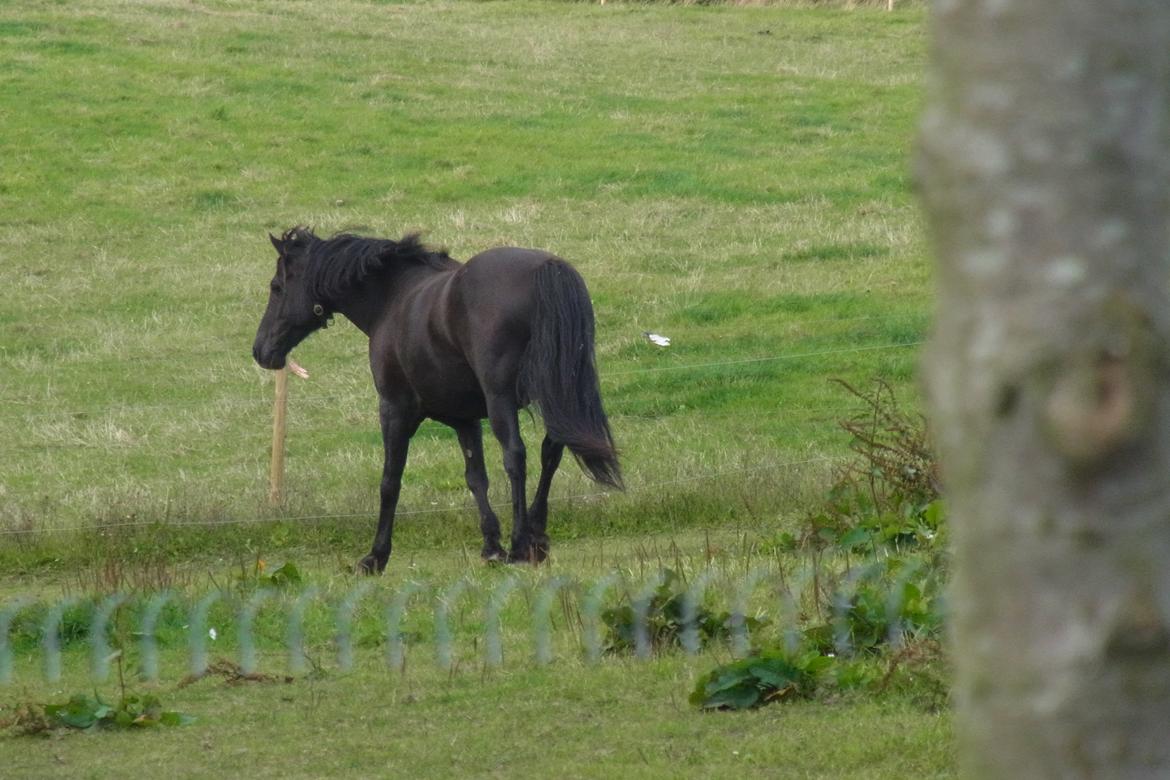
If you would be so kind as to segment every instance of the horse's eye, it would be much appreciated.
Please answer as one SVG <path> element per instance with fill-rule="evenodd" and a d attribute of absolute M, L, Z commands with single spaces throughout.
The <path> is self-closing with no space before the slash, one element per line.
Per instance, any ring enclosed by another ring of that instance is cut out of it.
<path fill-rule="evenodd" d="M 270 289 L 272 293 L 277 294 L 281 294 L 283 290 L 282 286 L 275 282 L 270 283 Z"/>

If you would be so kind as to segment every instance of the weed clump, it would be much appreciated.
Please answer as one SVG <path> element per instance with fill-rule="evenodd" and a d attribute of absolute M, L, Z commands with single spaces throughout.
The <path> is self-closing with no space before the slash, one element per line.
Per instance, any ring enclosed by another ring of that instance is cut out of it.
<path fill-rule="evenodd" d="M 690 701 L 703 709 L 744 709 L 834 690 L 867 689 L 877 692 L 902 691 L 932 710 L 947 699 L 946 662 L 940 641 L 945 613 L 944 594 L 948 562 L 945 539 L 946 524 L 937 466 L 924 418 L 903 414 L 889 385 L 879 380 L 868 394 L 838 380 L 845 390 L 864 403 L 862 410 L 839 423 L 850 435 L 854 458 L 842 466 L 822 505 L 808 514 L 798 533 L 784 532 L 773 542 L 776 549 L 806 555 L 812 582 L 804 593 L 797 594 L 805 628 L 782 649 L 768 648 L 742 660 L 719 666 L 699 680 Z"/>
<path fill-rule="evenodd" d="M 748 709 L 772 702 L 810 698 L 817 690 L 821 677 L 833 664 L 833 659 L 815 652 L 792 654 L 779 651 L 768 651 L 755 656 L 718 667 L 701 678 L 688 699 L 691 703 L 703 709 Z"/>
<path fill-rule="evenodd" d="M 34 736 L 47 735 L 58 730 L 92 731 L 98 729 L 131 729 L 187 725 L 195 720 L 192 716 L 164 709 L 159 698 L 152 694 L 141 696 L 123 693 L 117 702 L 109 703 L 96 692 L 92 694 L 75 694 L 67 702 L 42 704 L 27 702 L 16 706 L 13 716 L 0 721 L 0 727 L 7 728 L 21 736 Z"/>
<path fill-rule="evenodd" d="M 194 723 L 194 716 L 164 709 L 161 701 L 156 694 L 139 695 L 128 691 L 123 664 L 123 654 L 120 649 L 115 655 L 118 666 L 119 694 L 116 701 L 110 702 L 103 698 L 99 692 L 74 694 L 65 702 L 43 704 L 28 702 L 17 705 L 11 718 L 0 719 L 0 728 L 6 728 L 21 736 L 48 735 L 59 730 L 92 731 L 99 729 L 137 729 L 161 726 L 172 727 Z"/>
<path fill-rule="evenodd" d="M 684 647 L 685 631 L 688 623 L 686 583 L 678 572 L 667 568 L 662 575 L 662 582 L 651 595 L 645 609 L 644 626 L 651 648 L 657 650 L 669 647 Z M 601 616 L 608 631 L 603 649 L 610 653 L 626 653 L 636 649 L 637 617 L 633 604 L 626 602 L 603 610 Z M 734 617 L 729 611 L 717 612 L 702 604 L 693 606 L 693 625 L 696 643 L 702 647 L 712 642 L 730 639 L 734 626 Z M 751 616 L 743 616 L 743 627 L 753 632 L 767 625 L 767 619 Z"/>

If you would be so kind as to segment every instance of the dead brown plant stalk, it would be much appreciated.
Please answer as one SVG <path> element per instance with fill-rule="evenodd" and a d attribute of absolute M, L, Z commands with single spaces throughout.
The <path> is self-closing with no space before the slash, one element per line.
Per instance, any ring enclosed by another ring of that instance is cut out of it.
<path fill-rule="evenodd" d="M 875 379 L 873 389 L 868 393 L 858 389 L 843 379 L 831 380 L 864 404 L 864 408 L 852 416 L 839 421 L 839 426 L 851 436 L 850 448 L 858 457 L 841 466 L 840 482 L 850 481 L 867 489 L 876 507 L 886 507 L 908 501 L 924 504 L 938 497 L 941 489 L 938 467 L 925 418 L 919 414 L 912 415 L 902 411 L 892 388 L 884 379 Z"/>

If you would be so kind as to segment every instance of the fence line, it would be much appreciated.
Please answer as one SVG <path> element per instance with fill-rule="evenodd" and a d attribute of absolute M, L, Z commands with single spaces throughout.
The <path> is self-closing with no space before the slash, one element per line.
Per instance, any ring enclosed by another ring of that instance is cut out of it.
<path fill-rule="evenodd" d="M 574 601 L 582 625 L 572 644 L 581 660 L 595 665 L 605 653 L 603 631 L 608 624 L 610 636 L 620 640 L 624 631 L 632 628 L 634 657 L 644 661 L 676 641 L 684 654 L 696 655 L 706 643 L 725 642 L 733 657 L 745 657 L 753 646 L 747 616 L 751 608 L 773 638 L 787 643 L 800 632 L 800 615 L 796 605 L 809 594 L 791 590 L 780 567 L 759 567 L 737 578 L 706 566 L 683 591 L 684 606 L 677 633 L 666 646 L 652 626 L 655 594 L 669 581 L 664 569 L 641 581 L 615 569 L 592 581 L 557 575 L 531 581 L 511 573 L 494 585 L 465 576 L 446 586 L 411 580 L 392 590 L 365 580 L 340 593 L 330 594 L 311 584 L 296 592 L 264 587 L 241 595 L 225 589 L 184 596 L 169 590 L 135 595 L 119 592 L 87 600 L 71 595 L 47 604 L 22 597 L 0 602 L 0 685 L 13 684 L 16 656 L 11 638 L 15 625 L 37 623 L 44 679 L 54 683 L 62 679 L 63 623 L 66 613 L 79 607 L 90 610 L 84 642 L 89 646 L 89 675 L 96 683 L 106 680 L 113 655 L 109 636 L 116 609 L 125 608 L 140 630 L 133 632 L 140 650 L 138 674 L 148 682 L 160 679 L 157 633 L 165 605 L 180 611 L 191 676 L 198 678 L 209 671 L 206 638 L 217 639 L 210 619 L 212 606 L 222 602 L 231 616 L 225 625 L 233 626 L 241 674 L 256 674 L 260 660 L 254 623 L 266 604 L 282 615 L 288 672 L 303 675 L 306 667 L 306 614 L 312 601 L 320 603 L 314 630 L 320 642 L 333 641 L 336 665 L 342 672 L 353 668 L 352 624 L 359 601 L 374 599 L 385 627 L 385 663 L 390 670 L 404 673 L 407 648 L 402 623 L 412 602 L 430 612 L 436 665 L 449 673 L 457 666 L 459 639 L 452 628 L 451 611 L 460 600 L 474 608 L 482 604 L 483 624 L 473 646 L 482 644 L 484 669 L 502 667 L 505 657 L 500 618 L 511 594 L 522 589 L 531 596 L 511 601 L 514 610 L 526 610 L 532 663 L 540 667 L 556 661 L 554 604 L 563 599 L 567 619 Z M 836 654 L 850 657 L 854 650 L 846 621 L 857 586 L 873 574 L 866 568 L 845 572 L 829 598 Z M 701 613 L 712 591 L 724 595 L 731 624 L 724 637 L 704 636 L 700 629 Z M 905 574 L 892 585 L 883 607 L 891 646 L 900 646 L 904 629 L 902 600 L 895 595 L 906 582 Z M 605 606 L 617 602 L 631 605 L 632 626 L 617 625 Z"/>
<path fill-rule="evenodd" d="M 623 495 L 637 494 L 647 490 L 689 483 L 696 483 L 733 474 L 761 473 L 814 464 L 828 465 L 845 462 L 848 458 L 819 456 L 805 459 L 718 470 L 671 480 L 658 481 L 629 487 Z M 374 517 L 377 513 L 376 509 L 362 512 L 336 513 L 312 515 L 174 522 L 163 524 L 166 528 L 211 527 L 255 524 L 294 523 Z M 74 526 L 59 528 L 27 529 L 0 529 L 0 537 L 24 535 L 89 532 L 126 528 L 160 526 L 157 521 L 135 521 L 103 524 L 96 526 Z M 476 509 L 473 503 L 465 500 L 461 505 L 420 509 L 407 509 L 396 512 L 396 518 L 470 511 Z M 611 498 L 614 494 L 610 492 L 598 491 L 590 493 L 550 497 L 549 502 L 555 505 L 579 501 L 586 502 Z M 500 514 L 510 514 L 510 504 L 498 503 L 492 506 Z"/>

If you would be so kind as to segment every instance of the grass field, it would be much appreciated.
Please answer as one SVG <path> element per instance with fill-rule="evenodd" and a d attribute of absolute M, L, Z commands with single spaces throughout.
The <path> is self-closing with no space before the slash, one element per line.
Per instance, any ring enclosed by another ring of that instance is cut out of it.
<path fill-rule="evenodd" d="M 313 375 L 291 389 L 287 502 L 266 505 L 272 380 L 249 356 L 274 258 L 266 236 L 297 224 L 391 236 L 417 229 L 460 259 L 498 243 L 542 247 L 569 259 L 583 272 L 595 301 L 601 382 L 630 489 L 603 495 L 569 464 L 554 485 L 552 570 L 594 579 L 611 568 L 650 567 L 658 550 L 716 544 L 742 565 L 818 500 L 849 441 L 836 425 L 854 400 L 829 379 L 890 381 L 913 409 L 916 346 L 924 337 L 929 305 L 927 254 L 906 171 L 925 43 L 920 5 L 895 10 L 567 3 L 14 2 L 0 8 L 0 388 L 0 598 L 90 591 L 112 565 L 195 589 L 257 557 L 294 560 L 327 588 L 370 544 L 381 455 L 363 337 L 347 322 L 313 337 L 294 353 Z M 104 777 L 166 753 L 201 757 L 174 772 L 201 776 L 255 759 L 257 775 L 378 774 L 408 762 L 419 774 L 724 775 L 751 759 L 753 774 L 901 776 L 950 772 L 948 721 L 894 697 L 700 717 L 684 697 L 713 656 L 583 666 L 571 654 L 549 670 L 517 664 L 490 678 L 417 667 L 406 682 L 376 667 L 377 652 L 351 673 L 287 686 L 166 690 L 202 724 L 172 733 L 22 744 L 15 776 L 38 776 L 56 758 Z M 434 567 L 435 576 L 485 575 L 474 558 L 479 542 L 453 434 L 429 422 L 413 440 L 388 582 Z M 506 504 L 498 450 L 488 442 L 494 501 Z M 17 698 L 53 694 L 34 674 L 9 691 Z M 287 747 L 311 742 L 329 754 L 306 763 Z M 85 667 L 81 650 L 67 655 L 66 681 Z M 643 338 L 649 329 L 673 338 L 665 350 Z M 525 421 L 526 438 L 535 445 L 540 424 Z M 552 728 L 564 743 L 544 749 Z"/>

